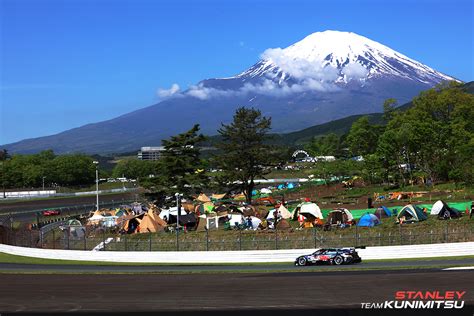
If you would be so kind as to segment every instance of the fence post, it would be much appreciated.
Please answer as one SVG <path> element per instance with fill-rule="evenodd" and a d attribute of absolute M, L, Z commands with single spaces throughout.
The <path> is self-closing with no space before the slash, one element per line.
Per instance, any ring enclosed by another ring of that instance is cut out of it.
<path fill-rule="evenodd" d="M 239 228 L 239 250 L 242 250 L 242 230 L 243 229 Z"/>
<path fill-rule="evenodd" d="M 358 227 L 356 224 L 355 229 L 356 227 L 355 234 L 355 247 L 359 246 L 358 245 Z"/>
<path fill-rule="evenodd" d="M 83 241 L 84 251 L 88 250 L 87 249 L 87 240 L 86 235 L 86 231 L 84 228 L 84 239 Z"/>
<path fill-rule="evenodd" d="M 127 239 L 127 234 L 124 234 L 124 243 L 125 251 L 128 251 L 128 247 L 127 243 L 128 237 Z"/>
<path fill-rule="evenodd" d="M 150 231 L 149 236 L 149 251 L 152 251 L 152 234 Z"/>
<path fill-rule="evenodd" d="M 278 238 L 276 224 L 275 227 L 275 250 L 278 250 Z"/>
<path fill-rule="evenodd" d="M 402 232 L 402 224 L 399 224 L 399 235 L 400 245 L 403 245 Z"/>
<path fill-rule="evenodd" d="M 313 227 L 313 232 L 314 246 L 315 250 L 317 247 L 317 236 L 316 227 Z"/>
<path fill-rule="evenodd" d="M 104 227 L 103 234 L 103 250 L 106 251 L 106 246 L 105 233 L 105 229 Z"/>
<path fill-rule="evenodd" d="M 67 234 L 67 249 L 70 250 L 70 227 L 68 227 Z"/>
<path fill-rule="evenodd" d="M 209 251 L 209 231 L 210 230 L 206 229 L 206 251 Z"/>
<path fill-rule="evenodd" d="M 176 251 L 179 251 L 179 232 L 178 225 L 176 225 Z"/>
<path fill-rule="evenodd" d="M 446 219 L 445 235 L 445 242 L 448 243 L 449 237 L 448 222 Z"/>

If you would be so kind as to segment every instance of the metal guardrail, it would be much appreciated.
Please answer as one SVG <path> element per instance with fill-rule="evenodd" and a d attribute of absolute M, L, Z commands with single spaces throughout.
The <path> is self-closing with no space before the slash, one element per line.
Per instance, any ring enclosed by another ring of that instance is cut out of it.
<path fill-rule="evenodd" d="M 114 252 L 92 251 L 75 251 L 40 249 L 34 249 L 4 245 L 0 245 L 0 252 L 16 255 L 39 258 L 50 259 L 89 261 L 122 262 L 165 263 L 171 264 L 176 263 L 201 264 L 239 263 L 268 262 L 293 262 L 298 256 L 312 252 L 314 248 L 280 250 L 235 251 L 227 252 L 218 251 L 212 252 L 200 251 L 186 252 L 152 252 L 145 255 L 135 252 Z M 474 242 L 463 242 L 461 243 L 450 243 L 440 244 L 403 246 L 369 247 L 365 249 L 359 249 L 358 251 L 363 260 L 384 259 L 422 258 L 439 257 L 446 257 L 474 255 Z"/>
<path fill-rule="evenodd" d="M 13 195 L 11 194 L 4 199 L 3 197 L 0 197 L 0 200 L 27 200 L 32 198 L 63 197 L 69 197 L 89 195 L 94 195 L 98 192 L 96 191 L 73 192 L 69 193 L 59 193 L 55 191 L 39 191 L 33 191 L 33 193 L 29 193 L 25 192 L 14 192 L 19 194 Z M 119 188 L 113 189 L 99 190 L 99 194 L 118 193 L 127 192 L 131 192 L 139 190 L 139 188 Z"/>

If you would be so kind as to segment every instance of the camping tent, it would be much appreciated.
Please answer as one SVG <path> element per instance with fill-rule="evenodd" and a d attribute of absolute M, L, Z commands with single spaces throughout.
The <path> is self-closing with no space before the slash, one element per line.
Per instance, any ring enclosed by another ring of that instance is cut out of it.
<path fill-rule="evenodd" d="M 173 208 L 166 209 L 161 211 L 159 215 L 159 216 L 161 219 L 165 219 L 165 221 L 169 220 L 171 214 L 172 215 L 177 216 L 177 207 L 171 207 Z M 181 210 L 180 216 L 186 215 L 187 213 L 182 207 Z M 165 218 L 166 216 L 166 220 Z"/>
<path fill-rule="evenodd" d="M 197 197 L 197 199 L 196 200 L 203 203 L 210 202 L 211 202 L 211 200 L 206 194 L 202 193 Z"/>
<path fill-rule="evenodd" d="M 238 213 L 230 213 L 228 214 L 229 222 L 231 227 L 236 227 L 234 226 L 242 224 L 244 220 L 244 216 L 242 214 Z"/>
<path fill-rule="evenodd" d="M 192 213 L 188 214 L 183 214 L 179 216 L 179 223 L 181 226 L 185 226 L 188 228 L 196 228 L 197 226 L 197 221 L 195 215 Z M 170 214 L 170 218 L 169 219 L 168 224 L 173 224 L 177 222 L 177 216 L 175 215 Z"/>
<path fill-rule="evenodd" d="M 286 207 L 282 204 L 277 210 L 279 215 L 283 219 L 287 219 L 291 218 L 292 215 L 291 214 Z M 273 220 L 274 218 L 274 214 L 275 209 L 271 209 L 268 213 L 266 217 L 267 220 Z"/>
<path fill-rule="evenodd" d="M 438 219 L 442 219 L 457 218 L 461 216 L 461 213 L 454 209 L 448 206 L 444 201 L 440 200 L 438 200 L 438 201 L 434 203 L 432 208 L 431 209 L 431 215 L 437 215 Z"/>
<path fill-rule="evenodd" d="M 378 217 L 373 214 L 367 213 L 360 218 L 358 224 L 357 222 L 357 226 L 362 227 L 373 227 L 380 224 L 381 223 Z"/>
<path fill-rule="evenodd" d="M 299 204 L 296 209 L 296 214 L 300 213 L 299 214 L 304 216 L 308 218 L 314 217 L 315 218 L 323 219 L 323 216 L 321 211 L 319 207 L 316 203 L 306 202 L 303 203 Z"/>
<path fill-rule="evenodd" d="M 349 223 L 353 221 L 353 217 L 351 213 L 346 209 L 344 208 L 339 208 L 341 209 L 336 209 L 330 212 L 327 217 L 326 222 L 332 225 L 337 224 L 342 224 Z"/>
<path fill-rule="evenodd" d="M 399 212 L 397 216 L 398 221 L 401 223 L 405 222 L 410 223 L 415 222 L 422 221 L 427 219 L 427 217 L 423 212 L 423 210 L 419 207 L 415 205 L 409 204 L 402 208 Z"/>
<path fill-rule="evenodd" d="M 211 202 L 206 202 L 200 204 L 195 207 L 195 212 L 201 214 L 209 213 L 212 212 L 215 207 L 215 205 Z"/>
<path fill-rule="evenodd" d="M 166 225 L 167 225 L 165 221 L 158 216 L 155 216 L 155 215 L 151 209 L 148 210 L 148 211 L 143 217 L 139 225 L 139 233 L 155 232 L 163 230 Z"/>
<path fill-rule="evenodd" d="M 251 219 L 252 225 L 251 229 L 256 230 L 257 230 L 258 227 L 262 221 L 258 218 L 254 216 L 251 216 Z"/>
<path fill-rule="evenodd" d="M 216 200 L 220 200 L 225 198 L 227 194 L 225 193 L 223 194 L 213 194 L 211 195 L 211 199 Z"/>
<path fill-rule="evenodd" d="M 392 216 L 392 212 L 387 207 L 383 206 L 382 206 L 378 208 L 377 207 L 376 214 L 380 219 L 386 217 L 390 217 Z"/>
<path fill-rule="evenodd" d="M 291 214 L 287 208 L 286 208 L 282 203 L 278 209 L 279 214 L 280 214 L 283 219 L 287 219 L 291 218 Z"/>
<path fill-rule="evenodd" d="M 289 223 L 286 219 L 284 219 L 280 220 L 277 224 L 277 227 L 275 227 L 279 230 L 284 230 L 291 229 L 291 225 Z"/>
<path fill-rule="evenodd" d="M 271 194 L 272 192 L 270 189 L 266 188 L 262 188 L 260 191 L 261 194 Z"/>
<path fill-rule="evenodd" d="M 98 211 L 96 211 L 93 215 L 93 216 L 88 219 L 88 223 L 93 224 L 99 224 L 104 218 L 104 216 L 103 216 L 98 213 Z"/>

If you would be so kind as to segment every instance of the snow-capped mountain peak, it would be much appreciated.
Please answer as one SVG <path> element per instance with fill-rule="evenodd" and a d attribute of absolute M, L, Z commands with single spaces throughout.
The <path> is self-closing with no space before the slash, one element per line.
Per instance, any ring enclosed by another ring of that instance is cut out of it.
<path fill-rule="evenodd" d="M 329 31 L 313 33 L 302 40 L 286 48 L 267 49 L 261 56 L 262 60 L 251 68 L 236 77 L 249 77 L 253 78 L 263 76 L 279 82 L 291 80 L 308 79 L 324 82 L 346 83 L 353 79 L 362 81 L 381 76 L 391 76 L 418 81 L 425 84 L 435 84 L 444 80 L 455 80 L 454 78 L 447 76 L 388 47 L 365 37 L 351 32 Z"/>

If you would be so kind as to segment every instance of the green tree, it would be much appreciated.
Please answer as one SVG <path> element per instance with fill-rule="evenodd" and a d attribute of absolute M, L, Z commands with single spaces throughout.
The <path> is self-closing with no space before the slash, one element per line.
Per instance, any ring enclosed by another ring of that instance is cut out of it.
<path fill-rule="evenodd" d="M 142 160 L 134 159 L 123 159 L 125 160 L 120 160 L 114 168 L 112 174 L 115 178 L 121 177 L 125 177 L 131 179 L 142 179 L 150 176 L 151 175 L 155 175 L 157 162 L 153 161 Z"/>
<path fill-rule="evenodd" d="M 81 154 L 73 154 L 71 155 L 61 155 L 56 157 L 52 162 L 52 166 L 54 170 L 51 175 L 53 182 L 63 186 L 70 186 L 91 184 L 95 182 L 95 166 L 91 157 Z"/>
<path fill-rule="evenodd" d="M 415 165 L 418 170 L 417 174 L 422 174 L 434 180 L 456 180 L 471 181 L 474 171 L 472 160 L 474 129 L 472 123 L 474 119 L 474 97 L 461 89 L 458 83 L 452 82 L 439 85 L 434 88 L 423 92 L 413 100 L 413 106 L 407 111 L 395 116 L 389 123 L 378 144 L 378 152 L 387 162 L 391 159 L 391 165 L 395 163 L 397 167 L 403 164 Z M 400 170 L 400 175 L 404 176 Z"/>
<path fill-rule="evenodd" d="M 198 133 L 200 128 L 197 123 L 191 129 L 184 133 L 172 137 L 168 140 L 163 140 L 164 151 L 158 165 L 158 176 L 154 178 L 153 183 L 154 189 L 168 194 L 172 194 L 176 192 L 187 194 L 199 192 L 208 181 L 208 179 L 205 173 L 203 161 L 200 158 L 200 149 L 196 146 L 206 139 L 204 135 Z"/>
<path fill-rule="evenodd" d="M 6 166 L 7 164 L 7 159 L 8 161 L 11 157 L 7 150 L 6 149 L 2 149 L 0 152 L 0 161 L 2 165 L 2 169 L 1 180 L 2 184 L 3 198 L 6 198 L 6 192 L 5 194 L 7 183 L 8 185 L 6 172 L 7 170 Z"/>
<path fill-rule="evenodd" d="M 259 110 L 251 108 L 242 107 L 237 109 L 233 117 L 233 122 L 228 125 L 223 125 L 218 131 L 222 138 L 222 142 L 216 146 L 223 152 L 214 158 L 219 166 L 223 171 L 223 175 L 219 179 L 221 182 L 229 184 L 239 182 L 233 187 L 239 189 L 244 193 L 247 203 L 251 203 L 252 192 L 255 186 L 254 180 L 258 177 L 262 177 L 270 172 L 269 166 L 276 164 L 276 152 L 273 147 L 267 144 L 268 134 L 271 128 L 271 119 L 263 116 Z"/>
<path fill-rule="evenodd" d="M 354 122 L 346 139 L 350 152 L 354 155 L 359 155 L 363 156 L 365 155 L 375 153 L 377 144 L 379 134 L 381 130 L 381 126 L 375 126 L 370 124 L 368 116 L 363 116 Z"/>
<path fill-rule="evenodd" d="M 340 156 L 341 152 L 341 144 L 340 137 L 334 133 L 329 134 L 318 137 L 313 137 L 310 143 L 305 146 L 305 150 L 307 150 L 311 155 L 316 156 L 329 156 L 327 155 L 336 156 Z"/>
<path fill-rule="evenodd" d="M 394 116 L 396 111 L 396 107 L 398 104 L 397 100 L 393 98 L 389 98 L 384 101 L 383 108 L 383 119 L 385 122 L 389 122 L 393 117 Z"/>

